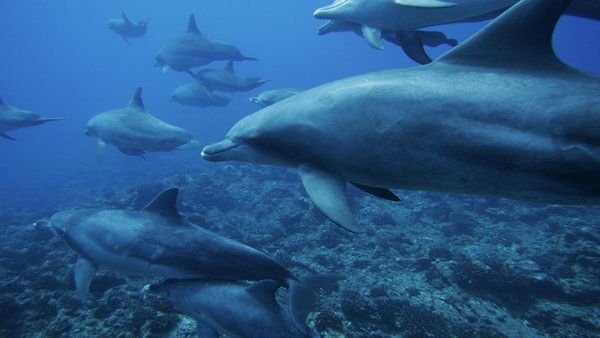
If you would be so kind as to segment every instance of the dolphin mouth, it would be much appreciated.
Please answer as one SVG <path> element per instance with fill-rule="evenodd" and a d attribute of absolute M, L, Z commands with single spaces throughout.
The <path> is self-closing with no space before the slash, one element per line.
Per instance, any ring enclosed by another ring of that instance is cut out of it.
<path fill-rule="evenodd" d="M 228 139 L 223 140 L 223 141 L 205 146 L 202 151 L 201 155 L 205 160 L 210 161 L 219 161 L 224 153 L 233 149 L 234 149 L 240 145 L 235 143 Z"/>
<path fill-rule="evenodd" d="M 327 11 L 329 11 L 336 8 L 341 6 L 350 1 L 348 0 L 336 0 L 334 3 L 328 6 L 322 7 L 317 9 L 312 15 L 316 18 L 320 18 L 327 19 Z"/>

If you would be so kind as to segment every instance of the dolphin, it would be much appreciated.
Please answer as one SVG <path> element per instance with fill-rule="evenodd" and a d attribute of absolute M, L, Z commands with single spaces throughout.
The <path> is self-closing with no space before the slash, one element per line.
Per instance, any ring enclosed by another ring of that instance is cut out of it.
<path fill-rule="evenodd" d="M 263 84 L 272 80 L 266 79 L 261 79 L 258 77 L 245 77 L 236 73 L 233 66 L 233 61 L 229 61 L 224 69 L 203 69 L 194 74 L 195 73 L 189 72 L 193 77 L 211 90 L 217 90 L 229 92 L 235 92 L 248 91 L 254 89 Z"/>
<path fill-rule="evenodd" d="M 9 105 L 5 104 L 0 96 L 0 136 L 13 141 L 16 139 L 4 133 L 7 131 L 42 124 L 51 121 L 62 120 L 66 118 L 45 118 L 38 114 L 33 112 L 19 109 Z"/>
<path fill-rule="evenodd" d="M 178 149 L 191 149 L 201 145 L 189 132 L 181 128 L 169 124 L 155 117 L 146 111 L 141 97 L 142 87 L 136 89 L 129 103 L 125 108 L 109 110 L 94 116 L 87 124 L 84 134 L 91 137 L 98 137 L 97 153 L 98 159 L 102 160 L 106 144 L 111 144 L 115 146 L 124 154 L 144 157 L 145 152 L 171 151 Z"/>
<path fill-rule="evenodd" d="M 86 301 L 89 286 L 98 267 L 103 267 L 111 271 L 131 275 L 184 279 L 207 278 L 223 280 L 249 280 L 256 281 L 266 279 L 274 280 L 281 286 L 289 287 L 290 297 L 289 308 L 295 322 L 301 326 L 314 301 L 314 292 L 270 257 L 259 251 L 243 244 L 221 236 L 189 222 L 180 215 L 176 207 L 178 189 L 166 189 L 140 211 L 122 210 L 88 209 L 58 212 L 46 220 L 36 222 L 36 226 L 48 226 L 74 250 L 79 254 L 75 267 L 75 281 L 77 292 L 82 300 Z"/>
<path fill-rule="evenodd" d="M 107 27 L 112 30 L 118 34 L 124 39 L 127 44 L 132 45 L 127 38 L 129 37 L 131 38 L 140 37 L 146 34 L 148 20 L 142 20 L 136 23 L 129 20 L 124 12 L 122 12 L 122 19 L 111 19 L 106 22 Z"/>
<path fill-rule="evenodd" d="M 231 98 L 226 97 L 215 94 L 198 81 L 182 85 L 176 88 L 172 93 L 169 100 L 177 102 L 183 105 L 188 105 L 202 108 L 210 106 L 226 106 L 231 104 Z"/>
<path fill-rule="evenodd" d="M 321 26 L 318 31 L 319 35 L 323 35 L 332 32 L 337 32 L 350 31 L 364 38 L 368 45 L 376 49 L 385 49 L 381 39 L 383 38 L 388 41 L 400 46 L 409 57 L 416 62 L 422 64 L 430 63 L 432 61 L 426 53 L 424 49 L 424 45 L 435 47 L 443 44 L 447 44 L 454 47 L 459 43 L 456 39 L 449 39 L 444 33 L 437 31 L 426 31 L 422 30 L 404 31 L 374 31 L 365 29 L 366 26 L 351 22 L 336 20 L 331 20 Z"/>
<path fill-rule="evenodd" d="M 259 105 L 262 107 L 268 106 L 285 99 L 298 93 L 302 91 L 298 89 L 292 88 L 283 88 L 281 89 L 277 89 L 273 90 L 265 91 L 261 93 L 256 97 L 252 97 L 248 100 L 251 102 Z"/>
<path fill-rule="evenodd" d="M 346 198 L 346 182 L 373 188 L 376 196 L 390 188 L 493 196 L 551 204 L 600 204 L 600 78 L 574 69 L 560 61 L 551 48 L 554 26 L 570 0 L 523 0 L 473 36 L 426 66 L 380 71 L 339 80 L 305 91 L 245 117 L 232 127 L 223 141 L 204 147 L 202 157 L 209 161 L 242 161 L 298 168 L 305 189 L 317 207 L 335 223 L 352 232 L 362 232 L 352 215 Z"/>
<path fill-rule="evenodd" d="M 163 67 L 163 74 L 170 68 L 179 71 L 188 71 L 193 68 L 208 64 L 213 61 L 220 60 L 231 60 L 235 61 L 254 60 L 259 59 L 245 56 L 234 46 L 226 42 L 214 39 L 199 31 L 196 24 L 194 15 L 190 15 L 188 26 L 186 33 L 175 38 L 168 42 L 160 49 L 155 57 L 154 66 L 158 66 Z"/>
<path fill-rule="evenodd" d="M 293 320 L 288 309 L 280 304 L 275 297 L 275 293 L 280 286 L 278 282 L 271 280 L 263 280 L 252 284 L 236 281 L 225 281 L 201 279 L 193 280 L 169 280 L 150 285 L 149 289 L 166 297 L 174 306 L 178 310 L 196 320 L 198 329 L 198 337 L 218 337 L 220 333 L 232 337 L 318 337 L 318 335 L 305 324 L 305 317 L 299 328 Z M 326 276 L 329 280 L 327 284 L 334 284 L 340 277 L 333 275 Z M 302 280 L 305 285 L 312 285 L 306 278 Z M 322 280 L 324 276 L 312 276 Z"/>

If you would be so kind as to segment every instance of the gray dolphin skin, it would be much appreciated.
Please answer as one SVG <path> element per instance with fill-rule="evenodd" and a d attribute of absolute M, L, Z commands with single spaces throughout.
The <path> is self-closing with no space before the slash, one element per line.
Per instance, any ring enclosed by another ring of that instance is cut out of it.
<path fill-rule="evenodd" d="M 296 323 L 302 323 L 314 300 L 313 292 L 302 284 L 287 270 L 265 254 L 248 246 L 211 232 L 187 221 L 181 216 L 176 208 L 178 189 L 169 189 L 164 191 L 140 211 L 92 209 L 59 212 L 49 218 L 49 225 L 56 234 L 67 242 L 71 248 L 79 254 L 75 268 L 75 279 L 77 291 L 82 300 L 86 301 L 89 286 L 98 267 L 102 267 L 112 271 L 131 275 L 165 277 L 179 279 L 212 278 L 222 280 L 257 280 L 270 279 L 290 288 L 290 310 Z"/>
<path fill-rule="evenodd" d="M 158 284 L 151 285 L 150 290 L 160 293 L 170 301 L 177 310 L 197 320 L 198 337 L 219 337 L 219 333 L 232 337 L 260 337 L 265 338 L 288 337 L 319 337 L 303 322 L 301 328 L 297 327 L 290 315 L 288 309 L 282 306 L 275 298 L 275 293 L 280 286 L 278 282 L 271 280 L 264 280 L 251 284 L 234 281 L 194 280 L 167 280 Z"/>
<path fill-rule="evenodd" d="M 127 44 L 132 45 L 127 38 L 133 38 L 140 37 L 146 34 L 147 28 L 148 20 L 142 20 L 136 23 L 129 20 L 124 12 L 122 12 L 122 19 L 111 19 L 106 22 L 108 28 L 120 35 L 124 39 Z"/>
<path fill-rule="evenodd" d="M 251 102 L 260 105 L 261 107 L 265 107 L 273 104 L 280 101 L 297 94 L 303 90 L 292 88 L 283 88 L 279 89 L 272 90 L 261 92 L 257 97 L 252 97 L 248 100 Z"/>
<path fill-rule="evenodd" d="M 231 103 L 231 99 L 214 93 L 199 82 L 194 82 L 182 85 L 176 88 L 172 93 L 169 100 L 177 102 L 183 105 L 193 106 L 201 108 L 212 106 L 226 106 Z"/>
<path fill-rule="evenodd" d="M 142 87 L 136 89 L 129 103 L 125 108 L 109 110 L 94 116 L 88 123 L 84 135 L 92 137 L 98 137 L 97 153 L 98 159 L 102 160 L 106 144 L 111 144 L 118 148 L 124 154 L 144 157 L 145 152 L 170 151 L 180 149 L 190 149 L 200 146 L 199 142 L 193 139 L 192 135 L 184 129 L 169 124 L 155 117 L 146 111 L 141 97 Z"/>
<path fill-rule="evenodd" d="M 208 161 L 240 161 L 296 167 L 308 194 L 318 208 L 335 223 L 352 232 L 362 232 L 351 213 L 346 198 L 346 181 L 374 188 L 374 194 L 389 188 L 496 196 L 520 200 L 557 204 L 599 204 L 600 198 L 600 78 L 571 68 L 558 59 L 552 48 L 552 37 L 555 25 L 570 0 L 524 0 L 510 9 L 476 34 L 428 65 L 370 73 L 333 82 L 308 90 L 245 117 L 233 126 L 223 141 L 205 147 L 201 155 Z"/>
<path fill-rule="evenodd" d="M 19 109 L 15 107 L 5 104 L 0 96 L 0 137 L 15 141 L 15 139 L 5 133 L 6 131 L 43 124 L 44 122 L 62 120 L 66 118 L 45 118 L 34 112 Z"/>
<path fill-rule="evenodd" d="M 175 38 L 164 45 L 159 51 L 155 57 L 154 66 L 158 66 L 163 67 L 163 74 L 170 68 L 177 71 L 188 71 L 193 68 L 211 63 L 212 61 L 221 60 L 231 60 L 235 61 L 254 60 L 259 59 L 245 56 L 234 46 L 226 42 L 214 39 L 205 34 L 201 33 L 196 26 L 194 15 L 190 15 L 188 26 L 186 33 Z"/>
<path fill-rule="evenodd" d="M 271 80 L 269 79 L 261 79 L 258 77 L 245 77 L 236 73 L 233 66 L 233 61 L 229 61 L 225 68 L 226 69 L 203 69 L 195 73 L 190 73 L 194 78 L 206 86 L 209 90 L 218 90 L 228 92 L 238 92 L 249 91 Z"/>

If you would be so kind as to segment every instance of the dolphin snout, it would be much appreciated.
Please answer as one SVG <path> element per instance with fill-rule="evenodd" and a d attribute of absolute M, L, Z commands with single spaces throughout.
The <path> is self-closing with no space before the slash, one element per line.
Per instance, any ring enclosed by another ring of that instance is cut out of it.
<path fill-rule="evenodd" d="M 205 146 L 202 151 L 201 155 L 205 160 L 210 161 L 219 161 L 222 154 L 239 146 L 239 145 L 228 139 L 223 140 L 223 141 Z"/>

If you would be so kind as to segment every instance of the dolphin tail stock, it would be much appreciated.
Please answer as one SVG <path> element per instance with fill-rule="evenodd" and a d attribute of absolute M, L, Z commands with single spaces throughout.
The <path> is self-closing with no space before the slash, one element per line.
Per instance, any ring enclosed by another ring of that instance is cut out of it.
<path fill-rule="evenodd" d="M 16 139 L 4 133 L 0 133 L 0 137 L 1 137 L 5 138 L 9 140 L 16 141 Z"/>
<path fill-rule="evenodd" d="M 316 302 L 319 290 L 331 291 L 337 289 L 337 282 L 345 278 L 341 275 L 335 274 L 326 274 L 322 275 L 315 275 L 302 278 L 299 280 L 292 279 L 288 280 L 289 290 L 289 313 L 294 323 L 301 332 L 305 334 L 310 333 L 310 329 L 306 324 L 306 318 L 313 309 Z"/>

